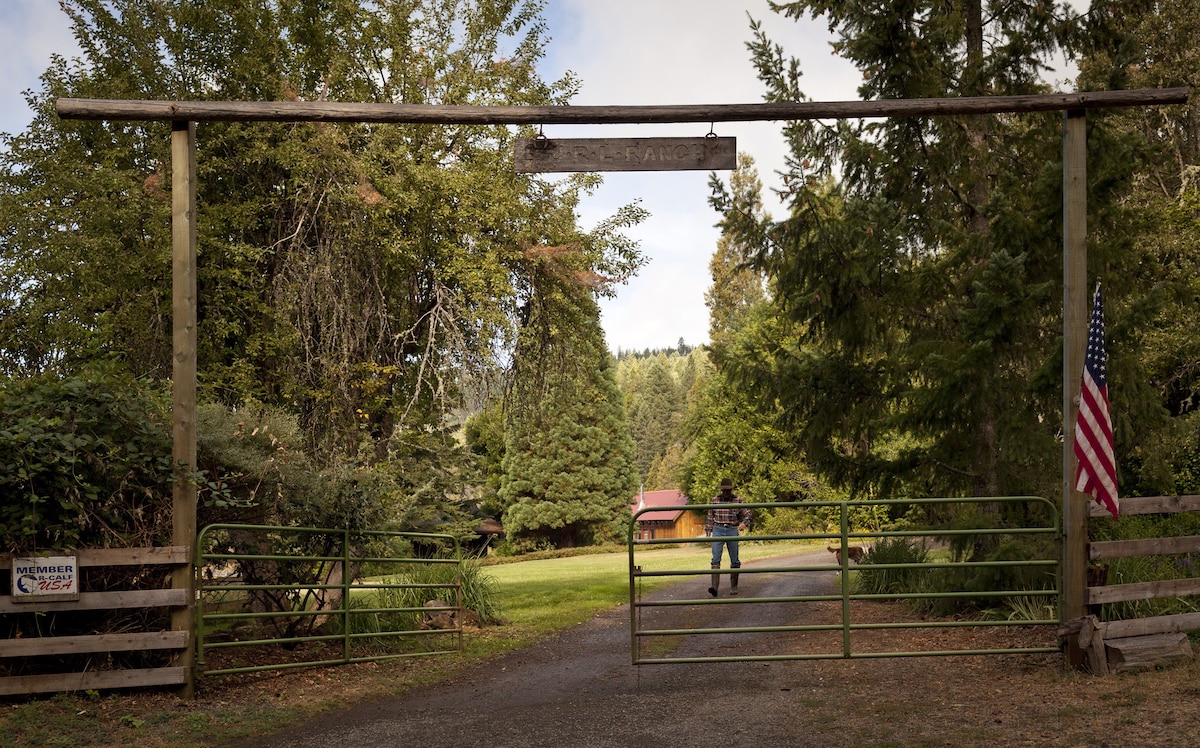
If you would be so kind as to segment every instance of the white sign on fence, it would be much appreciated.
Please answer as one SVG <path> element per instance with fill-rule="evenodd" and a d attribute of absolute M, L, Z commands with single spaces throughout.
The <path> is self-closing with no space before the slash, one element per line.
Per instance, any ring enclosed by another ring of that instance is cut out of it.
<path fill-rule="evenodd" d="M 38 557 L 14 558 L 12 562 L 12 590 L 13 602 L 35 602 L 61 600 L 75 600 L 79 599 L 77 556 L 63 556 L 61 557 Z"/>

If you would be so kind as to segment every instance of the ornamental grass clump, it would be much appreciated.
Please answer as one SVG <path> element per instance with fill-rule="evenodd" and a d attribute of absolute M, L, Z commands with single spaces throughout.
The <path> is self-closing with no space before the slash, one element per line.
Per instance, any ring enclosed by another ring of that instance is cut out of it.
<path fill-rule="evenodd" d="M 910 538 L 897 537 L 893 538 L 881 538 L 870 550 L 860 563 L 854 582 L 854 592 L 858 594 L 900 594 L 922 591 L 922 580 L 923 570 L 916 568 L 871 568 L 872 565 L 909 564 L 923 564 L 929 561 L 929 552 L 925 542 Z"/>

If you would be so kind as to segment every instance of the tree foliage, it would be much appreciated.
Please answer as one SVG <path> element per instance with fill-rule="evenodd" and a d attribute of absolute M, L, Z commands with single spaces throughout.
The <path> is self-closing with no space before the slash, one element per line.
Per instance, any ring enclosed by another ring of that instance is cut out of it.
<path fill-rule="evenodd" d="M 750 267 L 750 255 L 752 248 L 741 243 L 730 233 L 722 232 L 709 265 L 712 284 L 705 294 L 710 320 L 709 338 L 711 347 L 719 352 L 730 343 L 733 336 L 747 324 L 746 316 L 750 308 L 766 298 L 763 273 Z M 740 154 L 738 166 L 730 176 L 729 189 L 737 203 L 739 210 L 756 222 L 770 220 L 763 207 L 762 186 L 753 158 L 747 154 Z"/>
<path fill-rule="evenodd" d="M 683 414 L 682 409 L 683 401 L 673 372 L 666 356 L 660 353 L 649 359 L 641 360 L 638 387 L 626 389 L 625 400 L 630 431 L 634 439 L 636 452 L 635 465 L 640 481 L 649 491 L 668 486 L 657 486 L 657 481 L 650 481 L 651 470 L 657 462 L 661 471 L 661 460 L 673 443 Z"/>
<path fill-rule="evenodd" d="M 609 223 L 586 235 L 576 228 L 573 206 L 596 179 L 581 176 L 553 183 L 511 170 L 512 128 L 433 125 L 213 123 L 199 126 L 199 365 L 203 397 L 231 405 L 260 401 L 296 412 L 308 451 L 323 462 L 347 456 L 370 464 L 411 452 L 404 435 L 439 427 L 462 393 L 494 369 L 520 326 L 539 247 L 572 244 L 599 291 L 633 272 L 642 260 Z M 546 40 L 540 4 L 532 0 L 417 0 L 305 2 L 75 0 L 65 3 L 84 54 L 78 63 L 56 58 L 30 102 L 37 115 L 26 132 L 7 139 L 0 163 L 0 268 L 6 280 L 0 301 L 0 366 L 8 375 L 71 371 L 102 350 L 142 375 L 166 378 L 170 365 L 168 127 L 165 123 L 60 122 L 51 111 L 56 97 L 245 100 L 306 100 L 466 104 L 562 104 L 576 91 L 572 76 L 546 83 L 536 73 Z"/>
<path fill-rule="evenodd" d="M 1112 386 L 1123 491 L 1146 495 L 1188 493 L 1198 452 L 1194 425 L 1200 391 L 1200 341 L 1197 312 L 1200 289 L 1197 248 L 1200 244 L 1200 107 L 1194 99 L 1200 80 L 1196 62 L 1200 41 L 1200 4 L 1193 0 L 1172 0 L 1154 3 L 1094 3 L 1092 14 L 1104 21 L 1103 31 L 1090 39 L 1081 62 L 1080 86 L 1087 89 L 1186 87 L 1193 93 L 1185 106 L 1126 109 L 1104 114 L 1109 149 L 1123 152 L 1131 174 L 1122 184 L 1105 244 L 1115 249 L 1103 258 L 1121 288 L 1134 289 L 1117 309 L 1112 335 L 1119 354 L 1113 363 L 1122 391 Z"/>
<path fill-rule="evenodd" d="M 508 416 L 505 430 L 504 475 L 498 496 L 506 506 L 504 517 L 505 532 L 521 546 L 571 547 L 618 536 L 628 518 L 628 504 L 637 486 L 633 442 L 629 434 L 621 394 L 615 381 L 614 364 L 599 324 L 599 308 L 588 290 L 562 285 L 556 293 L 543 296 L 557 308 L 532 308 L 515 361 L 517 372 L 508 400 Z"/>
<path fill-rule="evenodd" d="M 749 249 L 751 261 L 770 278 L 774 304 L 791 324 L 789 337 L 763 341 L 759 355 L 717 360 L 761 402 L 780 404 L 779 424 L 825 475 L 853 489 L 936 495 L 1058 494 L 1061 414 L 1061 124 L 1050 115 L 1000 115 L 979 117 L 894 118 L 880 121 L 796 122 L 785 129 L 791 152 L 783 184 L 791 213 L 779 223 L 756 215 L 745 198 L 720 189 L 713 202 L 724 213 L 724 230 Z M 825 18 L 837 39 L 833 48 L 863 71 L 862 98 L 921 98 L 1045 92 L 1038 78 L 1054 51 L 1075 49 L 1082 20 L 1062 3 L 918 2 L 891 4 L 883 13 L 854 4 L 819 2 L 780 3 L 781 13 Z M 1090 141 L 1090 198 L 1096 214 L 1091 273 L 1103 274 L 1117 246 L 1115 214 L 1105 209 L 1130 176 L 1117 143 L 1096 126 Z M 757 28 L 750 49 L 770 101 L 803 100 L 800 67 Z M 1118 298 L 1133 291 L 1114 278 Z"/>

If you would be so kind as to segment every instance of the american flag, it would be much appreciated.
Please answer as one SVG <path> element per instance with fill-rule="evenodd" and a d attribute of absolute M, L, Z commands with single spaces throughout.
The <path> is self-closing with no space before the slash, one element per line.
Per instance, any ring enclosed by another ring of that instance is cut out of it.
<path fill-rule="evenodd" d="M 1118 514 L 1118 491 L 1106 373 L 1106 357 L 1103 314 L 1100 285 L 1098 281 L 1095 289 L 1075 432 L 1074 451 L 1077 461 L 1075 490 L 1090 494 L 1116 518 Z"/>

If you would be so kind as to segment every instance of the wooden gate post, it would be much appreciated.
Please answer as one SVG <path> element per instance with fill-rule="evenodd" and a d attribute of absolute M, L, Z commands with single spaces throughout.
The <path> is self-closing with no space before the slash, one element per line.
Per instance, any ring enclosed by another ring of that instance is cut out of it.
<path fill-rule="evenodd" d="M 1087 495 L 1074 490 L 1074 475 L 1077 463 L 1073 449 L 1073 438 L 1085 351 L 1088 322 L 1086 224 L 1087 200 L 1086 177 L 1086 116 L 1084 110 L 1067 110 L 1064 116 L 1063 156 L 1064 168 L 1063 201 L 1063 306 L 1064 310 L 1063 391 L 1063 554 L 1063 603 L 1062 620 L 1067 621 L 1086 614 L 1086 550 L 1088 519 Z M 1079 647 L 1076 637 L 1067 637 L 1067 664 L 1073 668 L 1082 666 L 1086 653 Z"/>
<path fill-rule="evenodd" d="M 171 146 L 172 174 L 173 379 L 173 460 L 177 468 L 173 488 L 173 517 L 172 544 L 188 548 L 188 563 L 176 567 L 172 574 L 171 587 L 187 591 L 186 605 L 172 609 L 171 629 L 189 631 L 187 648 L 176 657 L 174 664 L 185 668 L 186 676 L 183 695 L 190 698 L 194 685 L 193 663 L 195 643 L 195 584 L 193 568 L 197 518 L 197 488 L 190 474 L 180 469 L 181 464 L 189 471 L 195 467 L 197 450 L 196 400 L 197 294 L 196 254 L 197 234 L 196 221 L 196 122 L 173 121 Z"/>

